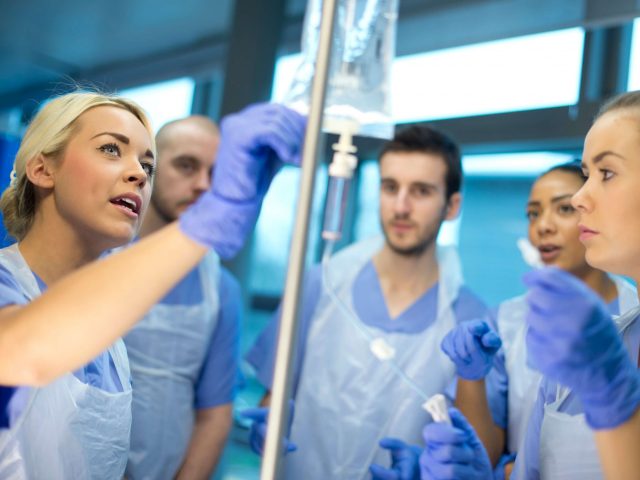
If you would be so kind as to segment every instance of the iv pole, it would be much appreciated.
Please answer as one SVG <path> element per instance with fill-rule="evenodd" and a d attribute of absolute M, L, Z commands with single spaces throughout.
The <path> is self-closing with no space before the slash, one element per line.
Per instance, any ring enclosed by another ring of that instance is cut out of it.
<path fill-rule="evenodd" d="M 295 346 L 298 319 L 300 294 L 307 242 L 309 221 L 317 162 L 320 151 L 320 141 L 323 113 L 337 2 L 341 0 L 323 0 L 323 5 L 315 73 L 312 85 L 308 122 L 305 135 L 302 162 L 300 192 L 285 287 L 271 395 L 271 401 L 266 440 L 261 471 L 261 480 L 273 480 L 281 478 L 283 454 L 281 441 L 288 426 L 289 406 L 292 378 L 290 370 Z"/>

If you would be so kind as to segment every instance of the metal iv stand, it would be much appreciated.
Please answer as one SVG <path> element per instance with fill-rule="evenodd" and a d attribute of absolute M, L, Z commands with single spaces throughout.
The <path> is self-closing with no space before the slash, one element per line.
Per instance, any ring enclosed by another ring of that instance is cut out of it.
<path fill-rule="evenodd" d="M 338 0 L 324 0 L 323 5 L 315 73 L 312 85 L 309 114 L 303 149 L 300 190 L 284 294 L 272 388 L 266 440 L 261 469 L 261 480 L 273 480 L 282 478 L 282 439 L 288 426 L 289 410 L 289 401 L 292 381 L 291 368 L 295 346 L 298 319 L 300 294 L 308 235 L 309 219 L 311 209 L 317 161 L 320 151 L 320 140 L 323 114 L 336 10 Z"/>

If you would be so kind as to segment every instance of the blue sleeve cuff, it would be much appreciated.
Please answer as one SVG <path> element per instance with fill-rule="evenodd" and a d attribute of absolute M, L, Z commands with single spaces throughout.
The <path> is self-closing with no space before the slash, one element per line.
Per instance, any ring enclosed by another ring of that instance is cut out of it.
<path fill-rule="evenodd" d="M 3 266 L 0 266 L 0 308 L 10 305 L 22 305 L 28 303 L 29 299 L 22 293 L 22 290 L 15 279 L 12 273 Z"/>
<path fill-rule="evenodd" d="M 478 319 L 484 319 L 486 320 L 490 318 L 490 313 L 489 309 L 481 299 L 466 286 L 462 286 L 460 290 L 457 298 L 454 303 L 453 307 L 457 323 L 460 323 L 464 321 Z"/>
<path fill-rule="evenodd" d="M 494 358 L 493 367 L 485 379 L 485 384 L 487 399 L 492 418 L 494 423 L 501 428 L 506 429 L 508 425 L 508 377 L 506 373 L 505 360 L 501 349 Z"/>
<path fill-rule="evenodd" d="M 196 386 L 195 399 L 195 409 L 211 408 L 233 402 L 241 379 L 239 371 L 239 348 L 241 313 L 241 295 L 239 283 L 226 270 L 222 270 L 220 280 L 220 306 L 218 316 L 218 322 L 209 344 L 209 349 Z"/>
<path fill-rule="evenodd" d="M 312 319 L 322 292 L 321 266 L 316 266 L 307 272 L 305 279 L 299 323 L 298 327 L 297 352 L 294 361 L 294 372 L 293 391 L 296 392 L 305 352 L 305 347 Z M 256 378 L 264 388 L 271 389 L 277 346 L 277 340 L 281 310 L 281 304 L 272 317 L 269 323 L 259 336 L 252 348 L 245 356 L 245 360 L 254 368 Z"/>
<path fill-rule="evenodd" d="M 0 428 L 10 428 L 9 404 L 16 390 L 16 387 L 10 387 L 0 386 Z"/>
<path fill-rule="evenodd" d="M 505 467 L 507 464 L 515 461 L 516 455 L 514 454 L 508 454 L 504 453 L 500 458 L 494 470 L 494 480 L 505 480 Z"/>
<path fill-rule="evenodd" d="M 261 385 L 267 389 L 271 389 L 275 358 L 276 340 L 279 325 L 280 311 L 280 306 L 272 317 L 265 329 L 261 332 L 253 346 L 245 356 L 245 359 L 253 369 L 256 378 Z"/>

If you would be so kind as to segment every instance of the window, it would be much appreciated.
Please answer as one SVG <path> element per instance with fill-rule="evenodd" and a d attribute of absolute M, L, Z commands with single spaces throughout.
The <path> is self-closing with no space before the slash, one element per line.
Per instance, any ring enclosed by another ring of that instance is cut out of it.
<path fill-rule="evenodd" d="M 440 118 L 449 118 L 577 104 L 579 94 L 584 38 L 584 30 L 580 28 L 562 30 L 395 58 L 392 66 L 391 79 L 391 100 L 393 121 L 399 123 Z M 272 94 L 272 101 L 281 101 L 303 56 L 296 54 L 283 57 L 277 63 Z"/>
<path fill-rule="evenodd" d="M 628 91 L 636 90 L 640 90 L 640 17 L 634 21 L 632 40 L 629 74 L 628 85 Z"/>
<path fill-rule="evenodd" d="M 535 177 L 546 170 L 556 165 L 572 161 L 575 157 L 568 154 L 549 152 L 527 152 L 525 153 L 489 154 L 481 155 L 468 155 L 463 158 L 463 169 L 465 178 L 472 177 Z"/>
<path fill-rule="evenodd" d="M 191 112 L 194 88 L 194 79 L 185 77 L 168 81 L 161 82 L 124 90 L 118 93 L 123 96 L 131 99 L 140 104 L 149 116 L 154 132 L 157 132 L 163 125 L 169 121 L 188 116 Z"/>
<path fill-rule="evenodd" d="M 250 277 L 250 291 L 262 294 L 280 294 L 284 286 L 287 270 L 291 236 L 294 228 L 295 216 L 300 179 L 300 169 L 286 166 L 282 169 L 274 179 L 265 198 L 255 231 L 254 238 L 252 266 Z M 307 248 L 307 259 L 308 263 L 314 260 L 320 241 L 320 231 L 327 178 L 327 167 L 322 165 L 317 173 L 310 222 L 310 227 Z"/>
<path fill-rule="evenodd" d="M 578 102 L 584 38 L 584 30 L 576 28 L 455 48 L 398 58 L 392 72 L 392 114 L 395 121 L 405 122 L 429 119 L 457 117 L 541 108 L 574 104 Z"/>
<path fill-rule="evenodd" d="M 281 102 L 285 97 L 299 65 L 302 60 L 302 54 L 299 53 L 280 57 L 277 61 L 275 68 L 273 84 L 272 83 L 271 101 L 276 102 Z"/>

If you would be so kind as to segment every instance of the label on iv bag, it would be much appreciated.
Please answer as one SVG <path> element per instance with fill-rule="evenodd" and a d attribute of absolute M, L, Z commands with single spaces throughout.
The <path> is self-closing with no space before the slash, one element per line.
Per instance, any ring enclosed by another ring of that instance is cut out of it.
<path fill-rule="evenodd" d="M 391 346 L 382 338 L 376 338 L 370 342 L 370 350 L 378 359 L 382 361 L 389 360 L 395 357 L 395 349 Z"/>

